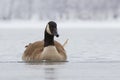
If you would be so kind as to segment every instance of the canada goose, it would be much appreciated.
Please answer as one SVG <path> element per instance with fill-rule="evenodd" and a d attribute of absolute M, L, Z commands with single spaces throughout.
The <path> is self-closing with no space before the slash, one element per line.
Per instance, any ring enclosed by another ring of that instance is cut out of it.
<path fill-rule="evenodd" d="M 57 31 L 57 24 L 55 22 L 51 21 L 46 25 L 46 27 L 44 33 L 44 40 L 42 41 L 37 41 L 33 43 L 28 44 L 30 45 L 25 46 L 26 48 L 26 50 L 25 50 L 23 55 L 22 58 L 24 61 L 43 61 L 41 60 L 50 61 L 66 61 L 67 55 L 66 56 L 66 52 L 64 48 L 64 46 L 66 42 L 67 44 L 67 40 L 64 44 L 64 45 L 61 45 L 59 42 L 55 41 L 54 40 L 54 36 L 59 37 L 59 35 Z"/>

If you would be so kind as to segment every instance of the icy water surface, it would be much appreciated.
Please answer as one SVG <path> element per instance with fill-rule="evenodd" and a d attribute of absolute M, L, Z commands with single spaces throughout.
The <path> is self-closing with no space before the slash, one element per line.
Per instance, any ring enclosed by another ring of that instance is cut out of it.
<path fill-rule="evenodd" d="M 65 48 L 67 52 L 68 58 L 68 62 L 50 62 L 30 63 L 26 63 L 22 62 L 21 57 L 25 49 L 24 46 L 29 43 L 40 40 L 42 40 L 44 36 L 43 33 L 44 33 L 44 29 L 0 29 L 0 79 L 3 80 L 74 80 L 72 79 L 79 80 L 120 80 L 120 29 L 97 29 L 93 28 L 81 29 L 83 28 L 75 29 L 69 29 L 65 28 L 67 29 L 59 29 L 58 31 L 60 35 L 60 38 L 54 38 L 62 43 L 67 39 L 69 39 L 69 41 Z"/>

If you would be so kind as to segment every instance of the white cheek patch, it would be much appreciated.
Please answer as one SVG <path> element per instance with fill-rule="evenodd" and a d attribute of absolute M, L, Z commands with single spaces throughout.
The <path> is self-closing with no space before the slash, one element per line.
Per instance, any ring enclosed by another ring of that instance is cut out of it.
<path fill-rule="evenodd" d="M 48 23 L 46 28 L 47 34 L 48 32 L 51 36 L 52 34 L 50 30 L 49 25 Z"/>

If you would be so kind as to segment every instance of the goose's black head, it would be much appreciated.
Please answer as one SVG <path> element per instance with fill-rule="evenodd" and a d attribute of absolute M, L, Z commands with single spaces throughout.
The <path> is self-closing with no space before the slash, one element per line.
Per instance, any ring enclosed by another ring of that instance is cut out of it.
<path fill-rule="evenodd" d="M 45 44 L 44 42 L 44 47 L 51 46 L 49 45 L 54 45 L 54 36 L 59 37 L 59 35 L 57 31 L 57 24 L 53 21 L 52 21 L 48 22 L 48 24 L 46 25 L 45 32 L 44 40 Z"/>
<path fill-rule="evenodd" d="M 60 37 L 59 36 L 59 35 L 57 31 L 57 25 L 54 21 L 50 21 L 50 23 L 49 21 L 46 27 L 45 32 L 52 36 Z"/>

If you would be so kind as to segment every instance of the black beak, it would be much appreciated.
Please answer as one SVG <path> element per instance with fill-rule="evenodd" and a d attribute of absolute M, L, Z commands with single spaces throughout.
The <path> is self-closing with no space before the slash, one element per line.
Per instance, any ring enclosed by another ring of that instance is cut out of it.
<path fill-rule="evenodd" d="M 59 37 L 59 35 L 56 28 L 55 30 L 54 28 L 53 34 L 54 36 Z"/>
<path fill-rule="evenodd" d="M 56 34 L 56 37 L 59 37 L 59 34 Z"/>

